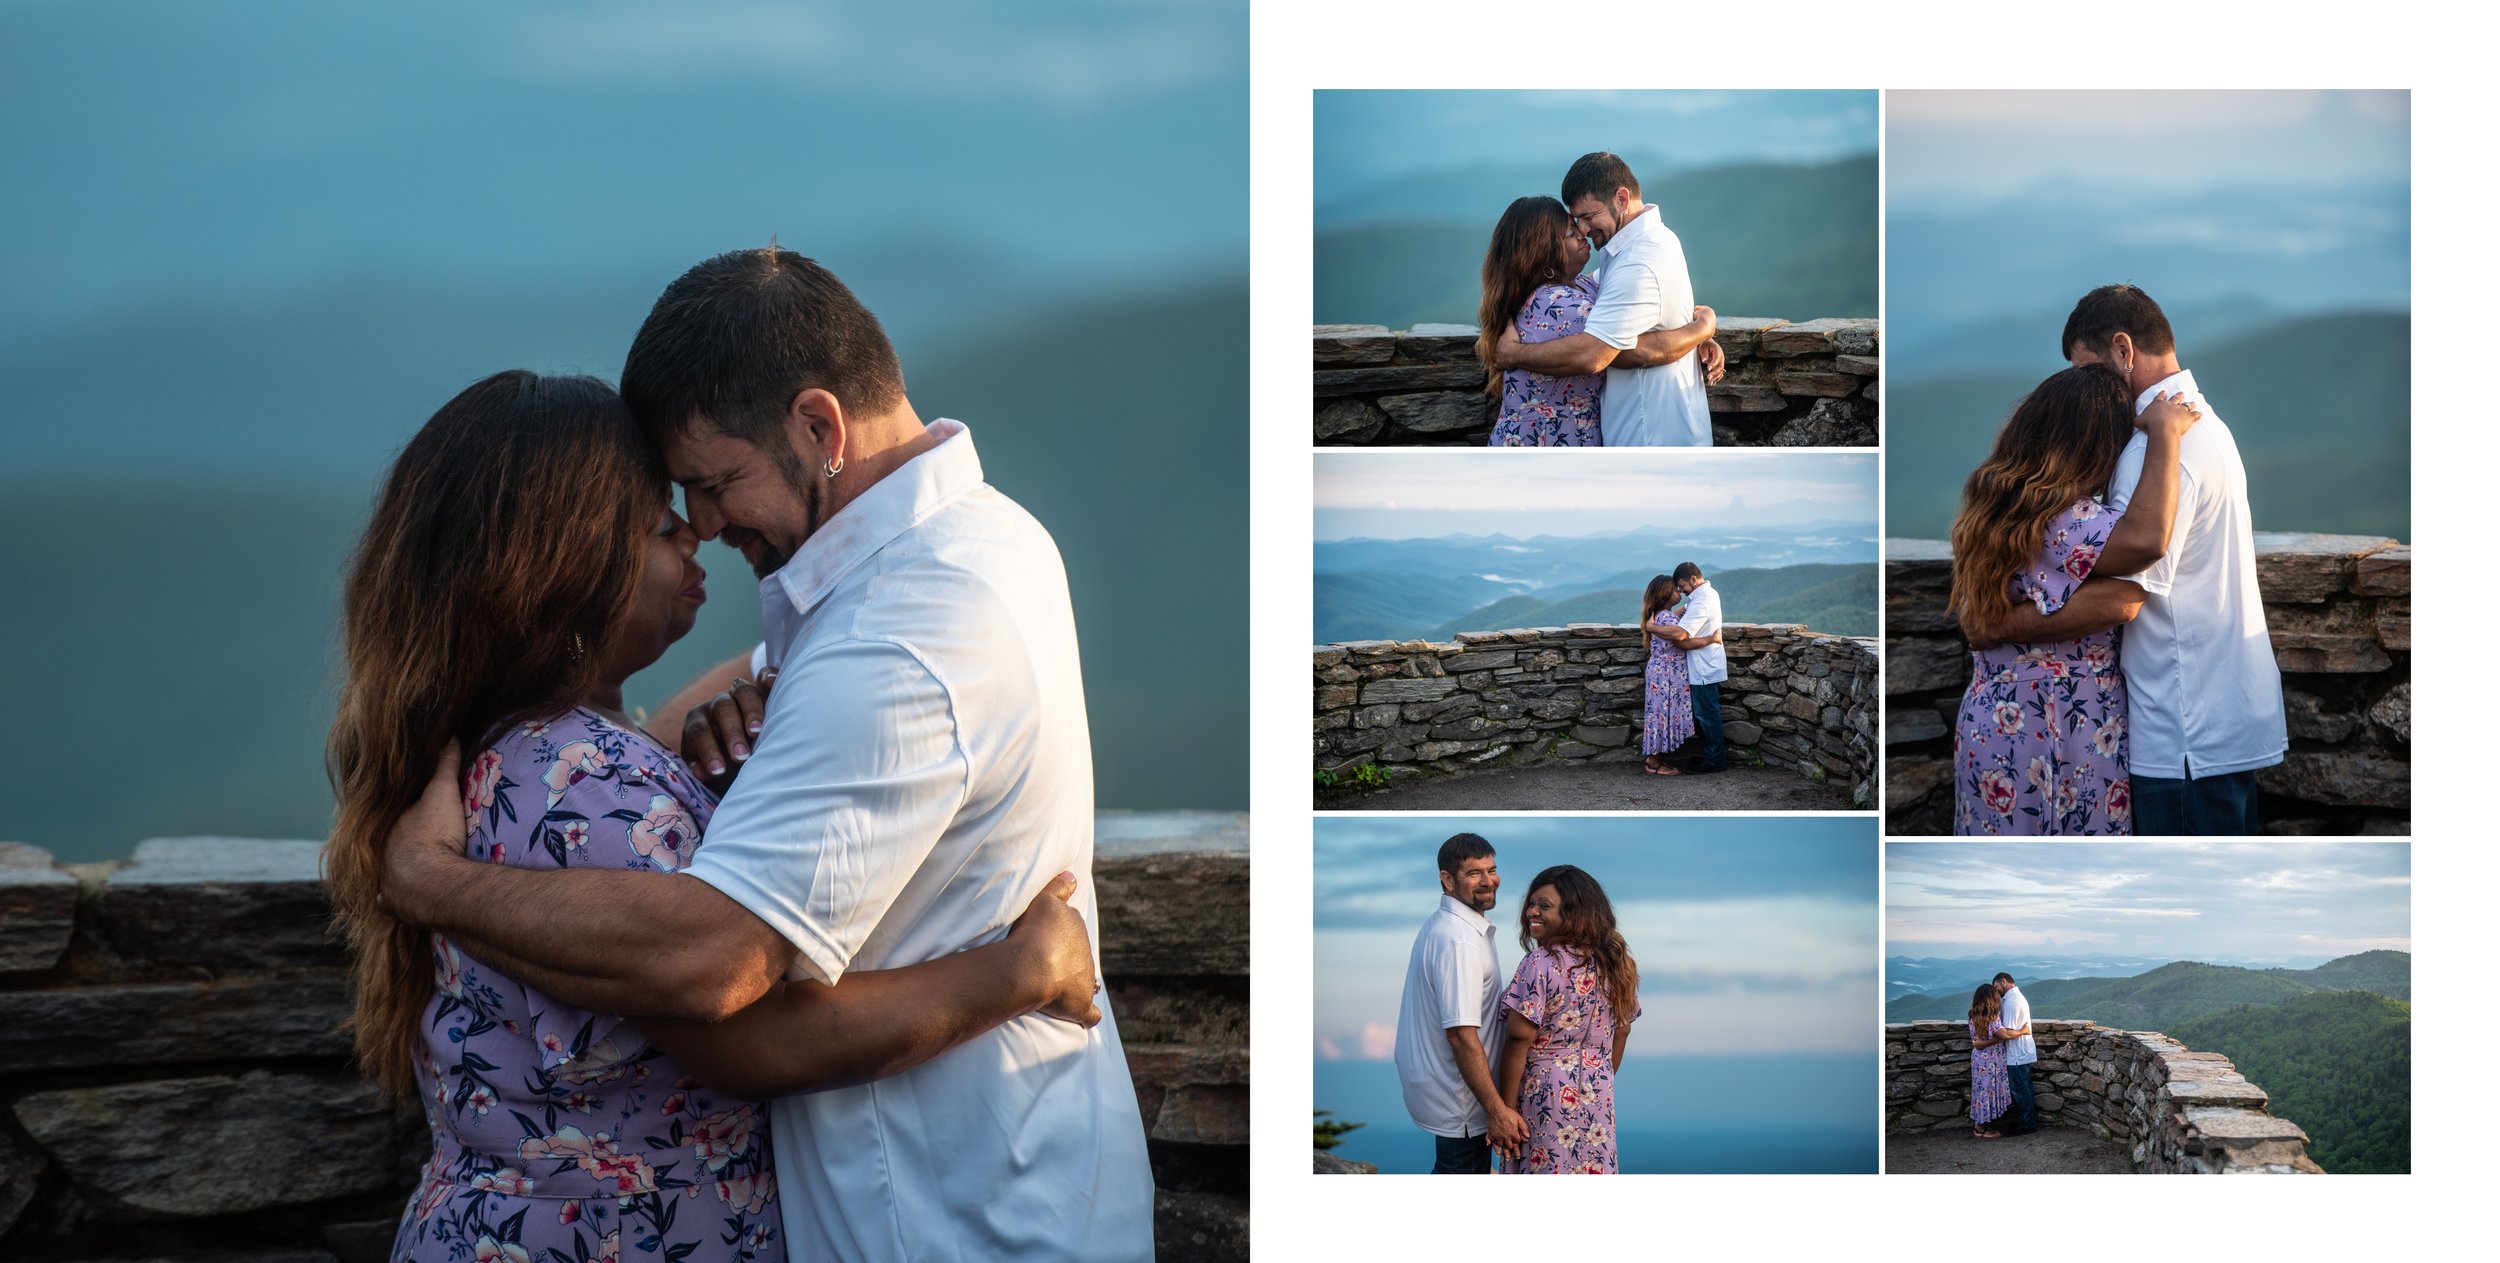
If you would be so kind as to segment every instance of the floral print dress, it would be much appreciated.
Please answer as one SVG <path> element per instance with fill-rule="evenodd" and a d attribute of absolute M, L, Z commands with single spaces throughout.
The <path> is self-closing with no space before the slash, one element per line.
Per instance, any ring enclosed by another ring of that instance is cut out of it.
<path fill-rule="evenodd" d="M 1601 446 L 1600 405 L 1605 375 L 1554 376 L 1516 369 L 1504 371 L 1500 413 L 1489 438 L 1489 446 Z M 1543 286 L 1533 293 L 1515 321 L 1523 343 L 1548 342 L 1582 332 L 1599 290 L 1596 277 L 1583 275 L 1569 283 Z"/>
<path fill-rule="evenodd" d="M 734 1260 L 780 1263 L 782 1236 L 764 1107 L 707 1089 L 623 1020 L 560 1004 L 472 959 L 439 934 L 432 939 L 437 993 L 413 1052 L 434 1150 L 407 1208 L 391 1257 L 395 1263 L 723 1263 Z M 671 752 L 643 735 L 582 709 L 515 727 L 470 764 L 465 782 L 470 858 L 529 868 L 591 867 L 675 871 L 693 856 L 716 801 Z"/>
<path fill-rule="evenodd" d="M 1969 1116 L 1975 1125 L 1984 1125 L 2000 1117 L 2010 1108 L 2012 1097 L 2007 1057 L 2009 1047 L 2002 1043 L 1983 1048 L 1977 1045 L 1981 1038 L 2001 1038 L 2003 1027 L 1997 1021 L 1991 1020 L 1983 1036 L 1973 1027 L 1973 1047 L 1971 1051 L 1971 1078 Z"/>
<path fill-rule="evenodd" d="M 1530 1131 L 1519 1160 L 1505 1163 L 1505 1173 L 1616 1173 L 1618 1168 L 1615 1128 L 1613 1047 L 1618 1024 L 1599 971 L 1568 947 L 1538 947 L 1520 962 L 1501 1004 L 1538 1028 L 1527 1054 L 1517 1107 Z"/>
<path fill-rule="evenodd" d="M 1696 730 L 1689 681 L 1689 668 L 1686 652 L 1671 641 L 1648 636 L 1648 658 L 1645 673 L 1645 693 L 1641 751 L 1644 756 L 1669 753 L 1691 738 Z M 1684 607 L 1680 604 L 1657 613 L 1652 620 L 1657 627 L 1677 627 Z"/>
<path fill-rule="evenodd" d="M 2119 667 L 2119 632 L 2113 628 L 2073 641 L 2042 645 L 2011 644 L 1973 653 L 1973 675 L 1957 714 L 1954 764 L 1956 780 L 1955 833 L 1962 835 L 2124 835 L 2132 832 L 2125 683 Z M 2044 614 L 2056 612 L 2090 575 L 2120 515 L 2085 497 L 2051 522 L 2042 551 L 2028 571 L 2012 580 L 2016 596 Z"/>

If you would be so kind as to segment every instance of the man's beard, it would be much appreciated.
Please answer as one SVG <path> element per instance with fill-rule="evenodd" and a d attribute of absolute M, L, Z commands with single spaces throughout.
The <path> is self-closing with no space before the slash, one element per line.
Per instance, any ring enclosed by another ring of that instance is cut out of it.
<path fill-rule="evenodd" d="M 796 550 L 821 522 L 822 489 L 815 478 L 792 457 L 775 461 L 787 485 L 806 500 L 808 530 L 786 552 L 761 531 L 750 532 L 756 541 L 757 552 L 750 564 L 759 579 L 769 576 L 787 565 Z"/>
<path fill-rule="evenodd" d="M 1497 903 L 1497 892 L 1491 891 L 1482 891 L 1468 901 L 1470 906 L 1480 913 L 1489 912 Z"/>

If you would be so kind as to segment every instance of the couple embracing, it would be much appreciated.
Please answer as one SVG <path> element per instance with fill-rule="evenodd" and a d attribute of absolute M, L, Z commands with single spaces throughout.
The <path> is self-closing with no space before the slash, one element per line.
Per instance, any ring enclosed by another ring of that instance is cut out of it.
<path fill-rule="evenodd" d="M 434 1143 L 391 1257 L 431 1262 L 1152 1257 L 1152 1188 L 1141 1124 L 1117 1032 L 1097 991 L 1089 739 L 1064 564 L 1045 529 L 990 485 L 961 422 L 917 418 L 882 327 L 837 278 L 800 254 L 768 247 L 702 262 L 664 291 L 635 338 L 617 391 L 592 378 L 502 372 L 462 391 L 421 428 L 392 466 L 346 583 L 345 683 L 330 748 L 340 813 L 324 867 L 357 970 L 352 1028 L 360 1068 L 392 1097 L 422 1102 Z M 697 539 L 734 544 L 762 579 L 764 644 L 695 680 L 646 725 L 623 707 L 622 684 L 689 630 L 706 596 Z"/>
<path fill-rule="evenodd" d="M 1726 771 L 1726 748 L 1719 693 L 1729 674 L 1721 636 L 1722 618 L 1718 594 L 1695 563 L 1684 562 L 1670 575 L 1655 576 L 1645 588 L 1639 625 L 1647 651 L 1641 745 L 1646 773 L 1654 775 L 1708 774 Z M 1682 768 L 1669 763 L 1666 757 L 1697 734 L 1703 739 L 1699 756 Z"/>
<path fill-rule="evenodd" d="M 1408 1112 L 1435 1140 L 1434 1174 L 1490 1173 L 1497 1150 L 1505 1173 L 1617 1173 L 1613 1078 L 1621 1065 L 1630 1023 L 1639 1017 L 1638 972 L 1601 885 L 1575 865 L 1550 866 L 1533 877 L 1520 918 L 1519 942 L 1527 954 L 1504 987 L 1490 914 L 1501 882 L 1493 846 L 1480 835 L 1460 832 L 1438 849 L 1441 902 L 1415 939 L 1402 996 L 1394 1054 Z"/>
<path fill-rule="evenodd" d="M 2111 285 L 2087 293 L 2070 314 L 2059 347 L 2071 367 L 2046 379 L 2013 409 L 1987 459 L 1968 477 L 1954 529 L 1951 608 L 1972 648 L 1973 673 L 1955 721 L 1955 833 L 1970 835 L 2241 835 L 2259 833 L 2257 770 L 2281 763 L 2289 746 L 2283 697 L 2259 588 L 2246 472 L 2232 434 L 2179 363 L 2174 336 L 2162 308 L 2135 286 Z"/>
<path fill-rule="evenodd" d="M 1643 201 L 1635 174 L 1617 154 L 1596 151 L 1577 159 L 1563 177 L 1560 199 L 1533 195 L 1515 200 L 1498 221 L 1483 264 L 1477 357 L 1489 372 L 1485 391 L 1500 398 L 1490 446 L 1712 446 L 1713 438 L 1706 387 L 1725 375 L 1725 353 L 1715 341 L 1715 312 L 1697 304 L 1679 237 L 1664 225 L 1658 207 Z"/>

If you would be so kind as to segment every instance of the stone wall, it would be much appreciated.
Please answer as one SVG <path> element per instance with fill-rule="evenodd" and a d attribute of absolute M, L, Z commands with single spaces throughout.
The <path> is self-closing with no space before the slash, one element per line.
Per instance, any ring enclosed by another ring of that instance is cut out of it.
<path fill-rule="evenodd" d="M 1576 624 L 1569 627 L 1462 633 L 1451 643 L 1369 641 L 1314 647 L 1314 770 L 1347 785 L 1370 764 L 1389 780 L 1569 760 L 1638 762 L 1647 649 L 1635 624 Z M 1800 625 L 1728 624 L 1722 629 L 1731 678 L 1722 686 L 1722 712 L 1732 760 L 1752 756 L 1817 780 L 1840 780 L 1850 786 L 1854 806 L 1872 807 L 1878 650 L 1875 641 L 1810 632 Z M 1326 804 L 1360 807 L 1359 797 Z"/>
<path fill-rule="evenodd" d="M 1877 446 L 1880 322 L 1866 319 L 1821 319 L 1797 323 L 1774 319 L 1722 317 L 1717 339 L 1729 358 L 1724 380 L 1708 388 L 1716 446 Z M 1376 325 L 1314 325 L 1315 443 L 1322 445 L 1422 445 L 1485 446 L 1498 412 L 1498 399 L 1483 392 L 1485 374 L 1473 352 L 1478 330 L 1474 325 L 1426 324 L 1398 333 Z"/>
<path fill-rule="evenodd" d="M 2033 1021 L 2039 1060 L 2033 1071 L 2035 1102 L 2043 1125 L 2084 1128 L 2129 1148 L 2136 1171 L 2148 1173 L 2318 1173 L 2321 1169 L 2306 1155 L 2307 1135 L 2297 1124 L 2267 1114 L 2268 1096 L 2219 1054 L 2191 1051 L 2161 1033 L 2111 1030 L 2088 1021 Z M 1885 1047 L 1885 1126 L 1888 1134 L 1968 1125 L 1970 1039 L 1965 1023 L 1947 1020 L 1887 1024 Z"/>
<path fill-rule="evenodd" d="M 58 866 L 36 848 L 0 842 L 0 1258 L 28 1261 L 103 1258 L 284 1260 L 288 1263 L 381 1263 L 429 1145 L 416 1111 L 396 1115 L 351 1072 L 339 1025 L 350 1001 L 344 954 L 326 935 L 315 842 L 194 838 L 142 842 L 130 861 Z M 1096 872 L 1106 985 L 1130 1061 L 1158 1184 L 1157 1235 L 1164 1257 L 1248 1259 L 1248 862 L 1246 817 L 1235 813 L 1102 813 L 1099 817 Z"/>
<path fill-rule="evenodd" d="M 2291 747 L 2284 764 L 2259 772 L 2262 821 L 2268 834 L 2370 835 L 2409 832 L 2410 590 L 2409 548 L 2392 539 L 2355 536 L 2261 533 L 2257 537 L 2258 568 L 2268 630 L 2281 671 Z M 1886 565 L 1885 814 L 1889 834 L 1935 834 L 1949 831 L 1952 819 L 1952 725 L 1970 673 L 1967 647 L 1945 608 L 1952 568 L 1949 544 L 1923 540 L 1887 540 Z"/>

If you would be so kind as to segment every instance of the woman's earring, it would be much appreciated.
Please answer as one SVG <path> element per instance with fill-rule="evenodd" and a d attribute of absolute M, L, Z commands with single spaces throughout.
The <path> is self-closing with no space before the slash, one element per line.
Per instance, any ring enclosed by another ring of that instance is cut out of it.
<path fill-rule="evenodd" d="M 844 466 L 845 460 L 841 458 L 828 458 L 824 466 L 824 474 L 829 479 L 839 474 Z"/>
<path fill-rule="evenodd" d="M 577 631 L 570 635 L 569 642 L 566 647 L 566 652 L 568 660 L 576 664 L 583 662 L 586 656 L 585 646 L 582 634 Z"/>

